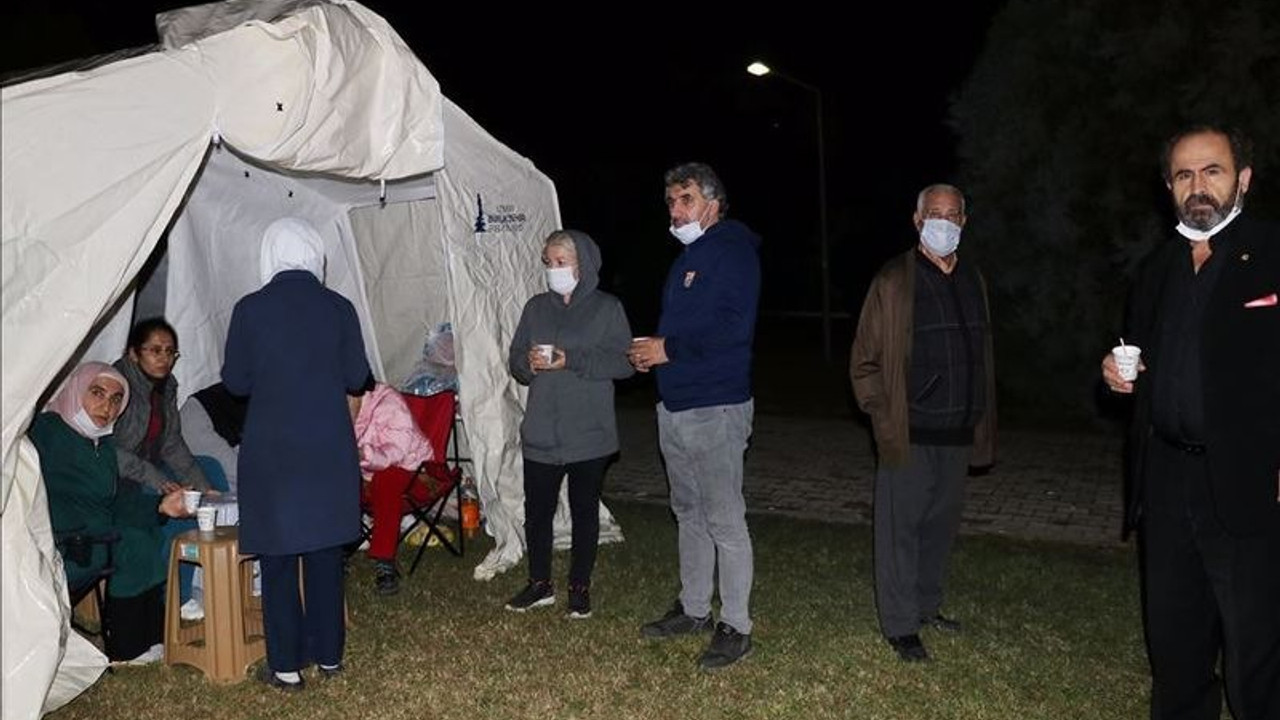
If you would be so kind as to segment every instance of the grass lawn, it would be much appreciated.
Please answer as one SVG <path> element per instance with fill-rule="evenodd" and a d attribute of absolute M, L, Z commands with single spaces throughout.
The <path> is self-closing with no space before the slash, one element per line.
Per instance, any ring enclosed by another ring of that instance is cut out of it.
<path fill-rule="evenodd" d="M 675 525 L 662 506 L 611 503 L 629 541 L 601 549 L 593 586 L 594 618 L 571 622 L 563 618 L 568 553 L 556 553 L 557 606 L 523 615 L 506 612 L 502 603 L 523 584 L 523 566 L 490 583 L 475 583 L 469 574 L 490 544 L 478 541 L 462 560 L 434 549 L 394 598 L 376 597 L 367 561 L 355 561 L 348 589 L 351 617 L 344 677 L 324 683 L 309 669 L 305 693 L 286 694 L 251 681 L 216 687 L 188 666 L 118 669 L 56 714 L 56 720 L 119 718 L 337 718 L 351 720 L 366 718 L 805 718 L 1122 719 L 1146 714 L 1147 671 L 1141 636 L 1133 550 L 1095 550 L 980 537 L 961 537 L 953 561 L 947 613 L 966 622 L 962 635 L 924 634 L 934 662 L 907 666 L 897 660 L 877 632 L 873 603 L 869 528 L 760 516 L 750 517 L 756 552 L 754 657 L 713 676 L 695 668 L 705 637 L 646 642 L 637 627 L 667 609 L 678 588 Z"/>

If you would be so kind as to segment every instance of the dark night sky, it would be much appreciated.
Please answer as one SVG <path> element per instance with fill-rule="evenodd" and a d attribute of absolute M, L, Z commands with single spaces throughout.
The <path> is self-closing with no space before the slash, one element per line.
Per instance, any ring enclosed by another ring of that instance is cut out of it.
<path fill-rule="evenodd" d="M 727 186 L 733 214 L 764 235 L 764 311 L 816 310 L 819 306 L 817 152 L 813 95 L 781 79 L 751 77 L 743 68 L 758 58 L 821 89 L 824 110 L 833 309 L 855 309 L 869 275 L 889 253 L 912 242 L 909 219 L 915 192 L 926 183 L 954 178 L 953 136 L 945 125 L 947 103 L 967 74 L 998 0 L 876 4 L 875 20 L 846 7 L 817 11 L 792 3 L 768 16 L 654 3 L 637 12 L 620 6 L 579 10 L 465 4 L 441 14 L 421 3 L 372 0 L 364 4 L 385 16 L 441 83 L 442 90 L 499 140 L 529 158 L 557 184 L 564 224 L 591 232 L 605 252 L 605 284 L 619 292 L 641 324 L 652 314 L 665 267 L 678 246 L 667 235 L 660 174 L 672 164 L 696 158 L 714 165 Z M 59 6 L 21 0 L 5 4 L 1 71 L 9 71 L 155 42 L 154 12 L 188 2 L 83 3 Z"/>

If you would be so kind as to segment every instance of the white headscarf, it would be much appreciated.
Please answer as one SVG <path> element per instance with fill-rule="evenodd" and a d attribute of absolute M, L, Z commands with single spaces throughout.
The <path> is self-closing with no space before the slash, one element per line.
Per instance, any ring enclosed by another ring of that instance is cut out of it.
<path fill-rule="evenodd" d="M 261 248 L 260 263 L 261 284 L 266 285 L 277 273 L 287 270 L 306 270 L 323 283 L 325 258 L 323 241 L 317 230 L 305 220 L 292 217 L 287 217 L 275 221 L 264 231 Z"/>

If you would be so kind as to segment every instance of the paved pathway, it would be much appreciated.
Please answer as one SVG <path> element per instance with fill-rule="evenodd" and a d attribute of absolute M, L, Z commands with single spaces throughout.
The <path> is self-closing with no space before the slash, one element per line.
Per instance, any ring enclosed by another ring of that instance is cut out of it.
<path fill-rule="evenodd" d="M 1098 546 L 1119 546 L 1122 509 L 1121 438 L 1090 434 L 1078 435 L 1002 430 L 996 466 L 987 474 L 969 478 L 961 532 L 993 534 Z M 744 487 L 748 511 L 844 523 L 869 523 L 872 515 L 871 494 L 874 459 L 868 430 L 850 418 L 815 418 L 758 414 L 755 419 L 753 441 L 746 460 Z M 668 490 L 657 445 L 653 408 L 618 407 L 622 454 L 606 478 L 606 496 L 651 502 L 667 503 Z"/>

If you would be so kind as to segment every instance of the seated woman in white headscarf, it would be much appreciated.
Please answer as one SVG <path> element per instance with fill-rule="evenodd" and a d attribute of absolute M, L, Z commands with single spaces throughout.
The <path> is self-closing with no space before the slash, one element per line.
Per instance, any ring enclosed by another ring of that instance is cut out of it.
<path fill-rule="evenodd" d="M 105 363 L 90 362 L 77 366 L 35 421 L 28 433 L 38 451 L 48 499 L 52 527 L 55 533 L 76 532 L 93 535 L 113 531 L 121 537 L 112 550 L 116 570 L 110 579 L 104 613 L 109 616 L 112 631 L 105 638 L 105 652 L 112 661 L 155 662 L 163 658 L 163 586 L 166 571 L 159 552 L 164 539 L 160 527 L 169 517 L 187 517 L 180 489 L 161 496 L 135 492 L 121 492 L 115 445 L 111 436 L 115 422 L 130 398 L 125 376 Z M 106 564 L 106 549 L 98 544 L 85 558 L 64 558 L 64 569 L 72 582 L 96 572 Z"/>

